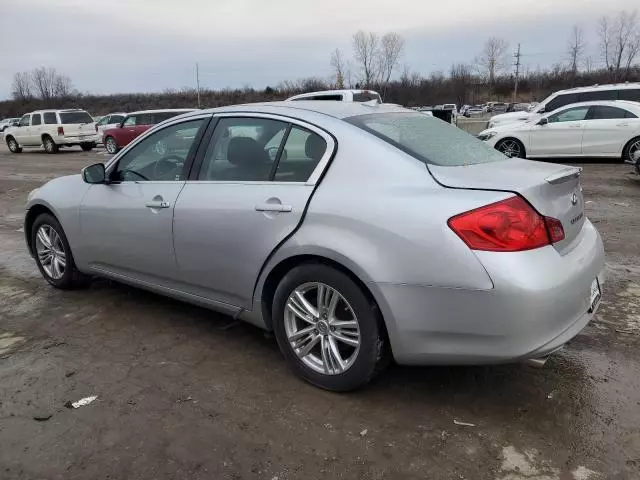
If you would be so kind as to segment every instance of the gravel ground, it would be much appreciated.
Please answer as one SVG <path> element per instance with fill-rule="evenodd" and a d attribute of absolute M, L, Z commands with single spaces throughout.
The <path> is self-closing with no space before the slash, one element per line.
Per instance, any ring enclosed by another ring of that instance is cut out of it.
<path fill-rule="evenodd" d="M 280 355 L 274 339 L 255 328 L 211 312 L 106 281 L 97 281 L 88 291 L 59 292 L 44 284 L 25 248 L 20 224 L 27 193 L 51 177 L 78 172 L 81 167 L 107 157 L 68 149 L 55 156 L 36 151 L 11 156 L 3 145 L 0 149 L 0 479 L 336 479 L 419 479 L 576 480 L 640 478 L 640 214 L 640 183 L 627 178 L 628 165 L 595 162 L 583 165 L 587 214 L 603 234 L 607 253 L 607 278 L 602 306 L 593 322 L 541 370 L 519 365 L 489 367 L 415 368 L 393 366 L 362 391 L 340 395 L 317 390 L 292 376 Z M 98 396 L 93 403 L 76 409 L 64 405 L 89 396 Z"/>

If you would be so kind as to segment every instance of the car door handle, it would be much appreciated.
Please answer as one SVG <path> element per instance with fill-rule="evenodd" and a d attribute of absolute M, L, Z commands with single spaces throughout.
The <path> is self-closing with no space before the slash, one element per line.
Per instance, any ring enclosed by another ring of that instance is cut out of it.
<path fill-rule="evenodd" d="M 259 212 L 282 212 L 284 213 L 292 211 L 292 206 L 274 203 L 266 203 L 262 204 L 255 205 L 255 210 Z"/>
<path fill-rule="evenodd" d="M 149 208 L 157 209 L 168 208 L 170 207 L 170 203 L 165 201 L 150 201 L 145 204 L 146 207 Z"/>
<path fill-rule="evenodd" d="M 621 123 L 616 125 L 618 127 L 627 127 L 630 125 L 627 123 Z"/>
<path fill-rule="evenodd" d="M 573 124 L 568 126 L 571 128 L 580 128 L 583 126 L 579 125 Z"/>

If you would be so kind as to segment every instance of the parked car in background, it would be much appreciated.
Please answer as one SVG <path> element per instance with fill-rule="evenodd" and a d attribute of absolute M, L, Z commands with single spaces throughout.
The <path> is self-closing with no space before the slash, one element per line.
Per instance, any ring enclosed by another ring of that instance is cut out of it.
<path fill-rule="evenodd" d="M 24 225 L 27 247 L 46 282 L 65 290 L 89 282 L 91 274 L 107 277 L 230 314 L 272 332 L 292 370 L 313 385 L 345 392 L 367 383 L 392 356 L 399 364 L 480 364 L 526 362 L 538 365 L 587 326 L 599 306 L 604 255 L 600 235 L 585 215 L 578 168 L 508 158 L 454 126 L 405 108 L 349 102 L 276 102 L 196 111 L 156 126 L 107 163 L 88 166 L 81 174 L 57 178 L 29 194 Z M 168 153 L 161 145 L 182 145 Z"/>
<path fill-rule="evenodd" d="M 470 105 L 463 105 L 459 110 L 459 114 L 464 116 L 466 112 L 470 107 Z"/>
<path fill-rule="evenodd" d="M 19 118 L 7 118 L 0 120 L 0 132 L 3 132 L 8 128 L 12 126 L 20 120 Z"/>
<path fill-rule="evenodd" d="M 101 144 L 102 138 L 104 131 L 110 128 L 113 128 L 120 124 L 125 118 L 128 114 L 121 112 L 107 114 L 99 119 L 96 123 L 96 131 L 98 140 Z"/>
<path fill-rule="evenodd" d="M 491 112 L 496 113 L 502 113 L 506 112 L 509 105 L 509 104 L 502 102 L 494 102 L 491 108 Z"/>
<path fill-rule="evenodd" d="M 97 139 L 93 119 L 86 111 L 78 109 L 68 109 L 66 110 L 41 110 L 23 115 L 16 126 L 8 128 L 5 132 L 5 140 L 11 153 L 20 153 L 24 147 L 38 147 L 43 145 L 46 152 L 51 154 L 57 153 L 60 147 L 80 146 L 85 152 L 95 148 Z"/>
<path fill-rule="evenodd" d="M 640 148 L 640 103 L 625 101 L 600 101 L 573 104 L 557 109 L 552 113 L 543 115 L 537 119 L 524 122 L 493 127 L 481 132 L 478 137 L 509 157 L 532 158 L 557 157 L 602 157 L 615 158 L 629 161 Z"/>
<path fill-rule="evenodd" d="M 382 104 L 382 100 L 378 92 L 370 90 L 347 89 L 345 90 L 331 90 L 306 93 L 293 96 L 287 99 L 287 101 L 310 100 L 327 100 L 353 102 L 366 102 L 374 100 Z"/>
<path fill-rule="evenodd" d="M 562 90 L 554 93 L 538 104 L 528 112 L 523 111 L 503 114 L 493 116 L 488 124 L 490 128 L 500 125 L 520 122 L 531 119 L 538 119 L 545 113 L 550 113 L 566 105 L 580 102 L 604 100 L 603 101 L 623 100 L 640 102 L 640 83 L 625 83 L 623 84 L 614 84 L 600 85 Z"/>
<path fill-rule="evenodd" d="M 482 116 L 485 112 L 484 108 L 482 106 L 478 105 L 474 105 L 467 108 L 464 115 L 465 117 Z"/>
<path fill-rule="evenodd" d="M 127 145 L 133 140 L 148 130 L 154 125 L 176 116 L 193 111 L 195 109 L 164 109 L 160 110 L 152 110 L 140 111 L 127 114 L 120 124 L 111 127 L 104 130 L 102 134 L 102 141 L 108 153 L 114 154 Z"/>

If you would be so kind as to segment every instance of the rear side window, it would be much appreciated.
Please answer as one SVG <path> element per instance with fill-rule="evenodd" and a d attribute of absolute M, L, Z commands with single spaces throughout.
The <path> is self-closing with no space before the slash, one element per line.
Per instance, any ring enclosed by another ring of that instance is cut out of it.
<path fill-rule="evenodd" d="M 45 112 L 43 116 L 44 116 L 44 124 L 57 124 L 57 118 L 55 112 Z"/>
<path fill-rule="evenodd" d="M 637 102 L 640 102 L 640 89 L 622 89 L 618 91 L 618 99 L 621 100 L 625 100 Z"/>
<path fill-rule="evenodd" d="M 121 123 L 124 118 L 124 116 L 120 115 L 112 115 L 109 119 L 108 124 L 117 124 Z"/>
<path fill-rule="evenodd" d="M 160 123 L 166 120 L 181 114 L 183 112 L 158 112 L 152 115 L 154 119 L 153 123 L 155 124 Z"/>
<path fill-rule="evenodd" d="M 295 99 L 294 100 L 304 101 L 311 100 L 319 100 L 338 101 L 342 101 L 343 99 L 342 95 L 340 94 L 335 94 L 331 95 L 320 95 Z"/>
<path fill-rule="evenodd" d="M 60 119 L 62 124 L 80 124 L 93 123 L 93 119 L 87 112 L 81 111 L 75 111 L 73 112 L 59 112 Z"/>
<path fill-rule="evenodd" d="M 446 166 L 458 166 L 499 161 L 504 161 L 507 157 L 491 147 L 460 129 L 433 117 L 415 112 L 400 112 L 396 113 L 372 114 L 351 117 L 344 120 L 362 129 L 394 146 L 424 163 Z"/>
<path fill-rule="evenodd" d="M 41 114 L 33 114 L 31 120 L 31 125 L 33 126 L 42 124 L 42 119 Z"/>
<path fill-rule="evenodd" d="M 282 182 L 306 182 L 321 159 L 324 155 L 327 149 L 327 143 L 322 137 L 304 128 L 293 126 L 290 131 L 280 158 L 275 175 L 274 180 Z"/>
<path fill-rule="evenodd" d="M 136 124 L 139 125 L 150 125 L 154 124 L 154 119 L 152 114 L 139 114 L 141 115 L 137 115 Z"/>
<path fill-rule="evenodd" d="M 380 95 L 374 92 L 361 92 L 359 93 L 354 93 L 353 97 L 353 101 L 356 102 L 365 102 L 373 100 L 378 100 L 376 101 L 381 102 L 381 100 Z"/>
<path fill-rule="evenodd" d="M 632 113 L 623 109 L 609 106 L 593 106 L 589 114 L 589 119 L 595 119 L 593 120 L 604 119 L 613 119 L 632 118 L 634 117 L 626 117 L 626 115 Z"/>
<path fill-rule="evenodd" d="M 545 105 L 545 112 L 549 113 L 550 112 L 554 111 L 559 108 L 573 103 L 577 103 L 579 100 L 579 95 L 575 93 L 569 94 L 561 94 L 556 97 Z"/>
<path fill-rule="evenodd" d="M 584 92 L 579 95 L 579 101 L 582 102 L 588 101 L 609 100 L 618 100 L 618 90 L 599 90 L 597 91 L 592 91 Z"/>

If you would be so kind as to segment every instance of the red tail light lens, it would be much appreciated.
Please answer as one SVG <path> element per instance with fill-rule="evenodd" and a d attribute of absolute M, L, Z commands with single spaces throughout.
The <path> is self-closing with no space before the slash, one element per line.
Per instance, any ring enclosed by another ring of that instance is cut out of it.
<path fill-rule="evenodd" d="M 64 128 L 60 126 L 61 127 L 57 127 L 57 132 L 59 136 L 63 136 L 64 134 Z"/>
<path fill-rule="evenodd" d="M 564 238 L 564 231 L 559 220 L 548 217 L 543 217 L 539 214 L 525 201 L 521 197 L 514 196 L 506 200 L 488 205 L 450 218 L 447 225 L 473 250 L 510 252 L 530 250 L 551 244 Z"/>

